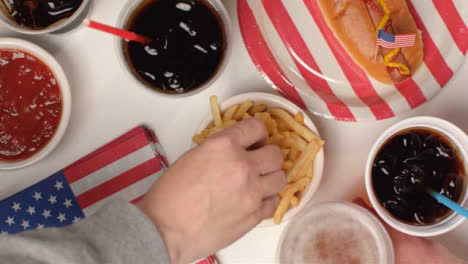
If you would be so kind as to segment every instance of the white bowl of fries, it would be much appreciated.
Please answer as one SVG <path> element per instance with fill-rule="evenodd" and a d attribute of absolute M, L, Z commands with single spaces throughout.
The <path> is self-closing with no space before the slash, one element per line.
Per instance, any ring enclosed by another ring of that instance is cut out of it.
<path fill-rule="evenodd" d="M 271 226 L 289 221 L 304 208 L 314 195 L 321 181 L 324 164 L 324 152 L 322 147 L 324 143 L 320 138 L 318 131 L 308 115 L 295 104 L 280 96 L 264 93 L 245 93 L 230 98 L 218 105 L 216 95 L 210 98 L 211 114 L 205 117 L 193 137 L 194 146 L 203 142 L 206 138 L 219 132 L 237 122 L 250 117 L 255 117 L 264 121 L 269 134 L 267 144 L 275 144 L 279 146 L 285 158 L 283 166 L 288 178 L 288 186 L 279 194 L 280 202 L 272 219 L 266 219 L 257 226 L 262 227 Z"/>

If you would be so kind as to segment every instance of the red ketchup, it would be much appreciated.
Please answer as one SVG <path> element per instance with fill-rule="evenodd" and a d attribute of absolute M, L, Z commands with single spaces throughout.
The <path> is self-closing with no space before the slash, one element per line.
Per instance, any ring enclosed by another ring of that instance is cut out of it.
<path fill-rule="evenodd" d="M 27 159 L 45 147 L 53 137 L 60 122 L 62 111 L 62 99 L 59 85 L 55 77 L 50 68 L 37 58 L 26 52 L 20 50 L 4 49 L 0 49 L 0 161 L 17 161 Z"/>

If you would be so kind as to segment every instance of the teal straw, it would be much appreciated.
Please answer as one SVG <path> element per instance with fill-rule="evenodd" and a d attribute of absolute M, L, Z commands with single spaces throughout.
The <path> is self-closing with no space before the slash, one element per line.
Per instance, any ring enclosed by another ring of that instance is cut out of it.
<path fill-rule="evenodd" d="M 430 189 L 426 189 L 427 193 L 429 194 L 440 203 L 459 214 L 465 217 L 466 218 L 468 218 L 468 209 L 465 208 L 456 203 L 447 197 L 435 191 Z"/>

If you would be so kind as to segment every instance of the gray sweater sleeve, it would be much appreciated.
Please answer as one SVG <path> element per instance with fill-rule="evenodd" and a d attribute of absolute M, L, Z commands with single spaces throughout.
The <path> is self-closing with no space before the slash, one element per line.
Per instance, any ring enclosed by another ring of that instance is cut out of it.
<path fill-rule="evenodd" d="M 137 208 L 130 204 L 122 202 L 112 202 L 104 207 L 98 213 L 83 221 L 65 228 L 56 228 L 32 231 L 16 235 L 0 235 L 0 263 L 11 264 L 49 263 L 72 264 L 133 263 L 155 263 L 160 264 L 169 263 L 167 251 L 158 231 L 151 221 Z"/>

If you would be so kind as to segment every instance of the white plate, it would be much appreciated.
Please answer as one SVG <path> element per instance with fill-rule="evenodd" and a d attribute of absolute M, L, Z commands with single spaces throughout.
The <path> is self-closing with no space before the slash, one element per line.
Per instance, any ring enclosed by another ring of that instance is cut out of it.
<path fill-rule="evenodd" d="M 393 117 L 406 112 L 426 102 L 441 91 L 448 82 L 456 73 L 465 60 L 468 44 L 468 29 L 463 19 L 468 9 L 468 1 L 460 0 L 456 6 L 450 1 L 433 1 L 407 0 L 409 9 L 422 33 L 422 38 L 424 45 L 424 62 L 414 73 L 412 77 L 395 85 L 386 85 L 375 80 L 364 72 L 349 56 L 326 23 L 316 0 L 237 0 L 237 11 L 240 28 L 247 51 L 257 68 L 274 88 L 280 90 L 289 99 L 313 113 L 322 117 L 344 121 L 380 120 Z"/>
<path fill-rule="evenodd" d="M 20 39 L 8 38 L 0 38 L 0 49 L 13 49 L 26 51 L 39 59 L 48 66 L 53 73 L 59 85 L 62 98 L 62 116 L 58 127 L 53 137 L 47 145 L 43 147 L 44 148 L 30 157 L 24 160 L 9 162 L 0 162 L 0 170 L 8 170 L 21 168 L 32 164 L 43 158 L 48 154 L 56 147 L 63 136 L 69 122 L 71 110 L 71 97 L 69 84 L 64 72 L 58 62 L 47 51 L 32 43 Z"/>
<path fill-rule="evenodd" d="M 317 129 L 306 112 L 305 112 L 296 105 L 282 97 L 265 93 L 245 93 L 230 98 L 220 104 L 221 111 L 226 110 L 229 106 L 249 100 L 256 102 L 263 103 L 268 106 L 275 107 L 280 107 L 292 113 L 301 112 L 304 116 L 304 123 L 308 128 L 319 136 L 320 135 Z M 322 177 L 324 165 L 324 150 L 322 148 L 314 160 L 314 173 L 312 181 L 302 194 L 301 203 L 297 208 L 291 208 L 285 215 L 282 222 L 283 223 L 287 222 L 300 212 L 312 198 L 319 186 Z M 197 134 L 207 127 L 212 120 L 211 114 L 208 114 L 203 120 L 197 130 L 194 134 Z M 266 219 L 260 223 L 257 227 L 262 227 L 275 226 L 272 219 Z M 192 147 L 196 145 L 193 143 Z"/>

